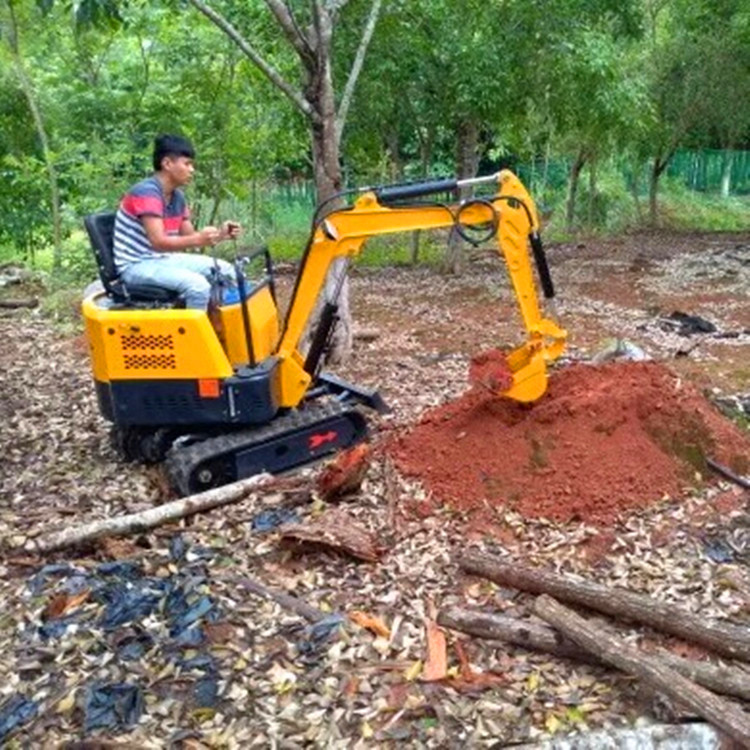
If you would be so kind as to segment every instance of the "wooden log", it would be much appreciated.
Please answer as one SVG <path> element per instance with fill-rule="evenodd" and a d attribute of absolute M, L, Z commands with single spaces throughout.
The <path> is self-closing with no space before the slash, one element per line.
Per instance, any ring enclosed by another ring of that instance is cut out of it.
<path fill-rule="evenodd" d="M 593 626 L 589 621 L 564 606 L 548 595 L 542 595 L 536 599 L 534 607 L 535 613 L 577 644 L 593 654 L 599 659 L 619 669 L 644 681 L 677 702 L 704 718 L 746 748 L 750 748 L 750 715 L 737 705 L 696 684 L 673 669 L 652 659 L 645 658 L 638 651 L 621 639 Z"/>
<path fill-rule="evenodd" d="M 28 541 L 23 546 L 27 552 L 45 553 L 91 541 L 107 536 L 118 536 L 139 533 L 176 520 L 221 506 L 241 501 L 253 492 L 268 490 L 272 488 L 277 480 L 268 474 L 260 474 L 227 485 L 173 501 L 141 512 L 107 518 L 76 526 Z"/>
<path fill-rule="evenodd" d="M 750 480 L 743 477 L 735 473 L 725 466 L 710 458 L 706 458 L 707 465 L 714 471 L 725 478 L 746 490 L 750 490 Z"/>
<path fill-rule="evenodd" d="M 700 645 L 731 658 L 750 661 L 750 628 L 726 622 L 709 621 L 680 607 L 656 600 L 649 596 L 618 588 L 606 586 L 583 579 L 576 579 L 536 568 L 527 567 L 515 561 L 506 562 L 485 554 L 471 553 L 462 557 L 458 564 L 466 572 L 487 578 L 499 584 L 512 587 L 535 594 L 548 594 L 566 602 L 581 605 L 612 616 L 642 623 Z"/>
<path fill-rule="evenodd" d="M 586 663 L 600 663 L 595 656 L 577 645 L 555 630 L 543 624 L 498 614 L 472 611 L 461 608 L 452 608 L 440 612 L 437 618 L 438 624 L 480 638 L 500 641 Z M 741 698 L 750 701 L 750 673 L 740 669 L 685 658 L 662 651 L 654 653 L 643 653 L 644 658 L 653 659 L 679 672 L 684 676 L 716 692 Z"/>
<path fill-rule="evenodd" d="M 273 600 L 285 608 L 306 619 L 311 622 L 317 622 L 329 616 L 330 615 L 296 597 L 274 589 L 270 589 L 258 581 L 247 577 L 243 577 L 236 582 L 242 589 L 267 599 Z"/>
<path fill-rule="evenodd" d="M 35 298 L 30 298 L 28 299 L 20 299 L 12 300 L 14 299 L 0 300 L 0 308 L 12 309 L 27 308 L 31 309 L 37 307 L 39 303 L 39 300 Z"/>

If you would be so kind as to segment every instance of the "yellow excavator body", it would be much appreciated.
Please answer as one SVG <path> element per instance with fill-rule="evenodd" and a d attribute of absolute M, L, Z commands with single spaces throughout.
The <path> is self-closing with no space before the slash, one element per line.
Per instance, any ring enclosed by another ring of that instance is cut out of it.
<path fill-rule="evenodd" d="M 531 197 L 514 173 L 505 170 L 491 177 L 465 181 L 448 180 L 362 190 L 352 205 L 316 214 L 285 317 L 279 315 L 270 258 L 265 250 L 267 276 L 246 288 L 241 282 L 239 301 L 206 311 L 182 308 L 173 302 L 141 302 L 121 287 L 89 296 L 82 303 L 93 373 L 102 414 L 114 423 L 118 442 L 125 457 L 156 462 L 166 458 L 172 484 L 184 495 L 262 471 L 282 471 L 308 462 L 365 438 L 367 426 L 356 405 L 384 406 L 378 394 L 319 371 L 336 316 L 336 300 L 326 299 L 310 348 L 304 354 L 300 346 L 330 272 L 343 279 L 341 262 L 359 255 L 369 237 L 426 229 L 453 228 L 468 239 L 470 231 L 482 231 L 484 241 L 493 241 L 510 277 L 525 332 L 525 341 L 506 355 L 512 380 L 496 395 L 530 403 L 546 391 L 548 365 L 563 353 L 567 332 L 540 311 L 531 259 L 533 255 L 546 298 L 555 295 L 539 237 L 537 210 Z M 414 200 L 423 196 L 492 181 L 497 186 L 495 195 L 449 204 Z M 87 223 L 101 269 L 100 252 Z"/>

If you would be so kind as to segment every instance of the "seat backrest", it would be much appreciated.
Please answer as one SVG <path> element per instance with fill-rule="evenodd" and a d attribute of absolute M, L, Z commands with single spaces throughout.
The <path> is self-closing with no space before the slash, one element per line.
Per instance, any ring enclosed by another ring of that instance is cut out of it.
<path fill-rule="evenodd" d="M 101 280 L 107 292 L 111 294 L 121 293 L 116 283 L 118 275 L 115 264 L 113 247 L 115 218 L 116 214 L 112 212 L 101 212 L 95 214 L 91 214 L 84 217 L 84 225 L 88 234 L 95 256 Z"/>

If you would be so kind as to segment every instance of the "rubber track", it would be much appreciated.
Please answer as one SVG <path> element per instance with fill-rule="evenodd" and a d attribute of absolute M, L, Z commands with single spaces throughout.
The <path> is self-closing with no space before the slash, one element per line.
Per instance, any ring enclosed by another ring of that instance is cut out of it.
<path fill-rule="evenodd" d="M 311 426 L 331 417 L 339 417 L 357 410 L 351 407 L 346 407 L 335 401 L 331 401 L 324 404 L 313 406 L 278 417 L 267 425 L 255 428 L 232 432 L 203 440 L 185 447 L 175 446 L 169 450 L 165 463 L 165 469 L 172 485 L 183 495 L 189 494 L 190 478 L 199 465 L 207 460 L 211 460 L 246 449 Z"/>

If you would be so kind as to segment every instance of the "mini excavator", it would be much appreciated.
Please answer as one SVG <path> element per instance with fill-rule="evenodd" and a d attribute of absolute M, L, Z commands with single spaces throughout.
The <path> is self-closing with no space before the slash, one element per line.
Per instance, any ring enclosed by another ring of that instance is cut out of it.
<path fill-rule="evenodd" d="M 324 304 L 307 353 L 301 353 L 300 343 L 332 264 L 341 258 L 339 280 L 343 280 L 347 261 L 359 254 L 367 238 L 389 233 L 450 227 L 475 245 L 493 239 L 506 263 L 526 331 L 526 341 L 506 355 L 509 375 L 496 395 L 528 403 L 540 398 L 547 387 L 547 365 L 564 351 L 566 332 L 540 313 L 530 258 L 533 254 L 545 298 L 554 298 L 554 289 L 540 237 L 536 206 L 519 179 L 506 169 L 494 175 L 466 180 L 447 179 L 347 191 L 318 206 L 283 323 L 277 306 L 272 265 L 267 249 L 258 250 L 248 259 L 264 265 L 263 275 L 252 283 L 246 282 L 241 261 L 237 261 L 238 300 L 216 307 L 214 318 L 202 310 L 188 309 L 162 289 L 126 288 L 117 277 L 112 258 L 113 214 L 94 214 L 85 219 L 105 290 L 91 294 L 82 303 L 98 401 L 102 415 L 112 423 L 116 444 L 125 460 L 164 462 L 171 485 L 182 495 L 192 494 L 262 472 L 278 473 L 307 464 L 367 438 L 367 424 L 362 407 L 384 411 L 385 405 L 378 394 L 320 370 L 337 318 L 336 298 Z M 484 183 L 496 184 L 496 195 L 445 204 L 433 198 Z M 351 193 L 357 193 L 351 205 L 339 207 Z"/>

